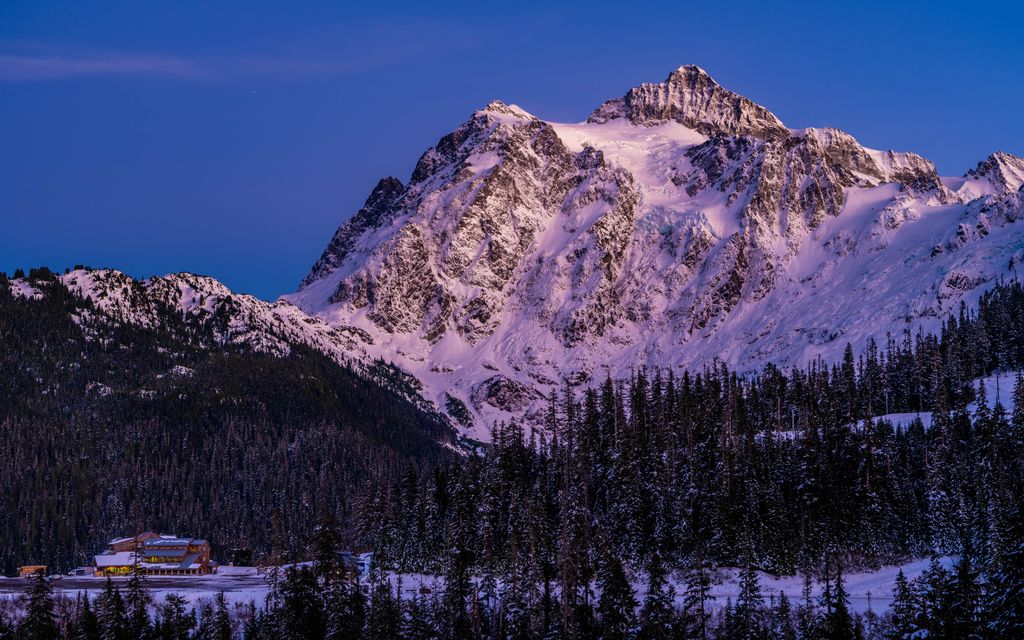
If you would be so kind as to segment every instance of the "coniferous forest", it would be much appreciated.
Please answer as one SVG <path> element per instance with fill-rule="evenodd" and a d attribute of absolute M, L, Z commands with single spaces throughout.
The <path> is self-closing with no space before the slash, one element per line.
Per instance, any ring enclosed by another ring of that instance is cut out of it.
<path fill-rule="evenodd" d="M 1024 547 L 1018 542 L 988 565 L 971 553 L 963 553 L 951 569 L 936 561 L 914 581 L 898 573 L 889 609 L 879 613 L 869 608 L 865 613 L 852 612 L 841 564 L 827 565 L 817 579 L 806 573 L 803 594 L 798 600 L 765 592 L 752 563 L 740 569 L 737 599 L 716 604 L 710 595 L 713 567 L 697 560 L 687 568 L 681 594 L 655 555 L 640 576 L 642 594 L 622 562 L 608 553 L 598 561 L 593 587 L 568 593 L 541 576 L 514 569 L 499 579 L 489 572 L 472 579 L 456 557 L 450 561 L 442 590 L 411 595 L 377 569 L 364 581 L 339 561 L 335 546 L 342 540 L 330 518 L 321 520 L 306 564 L 271 569 L 265 602 L 229 605 L 224 593 L 192 603 L 172 592 L 157 601 L 143 576 L 133 575 L 118 585 L 108 579 L 103 592 L 94 597 L 55 595 L 45 576 L 38 574 L 19 601 L 0 601 L 0 637 L 4 639 L 159 640 L 326 640 L 353 639 L 394 640 L 578 638 L 625 639 L 840 639 L 891 640 L 911 638 L 1020 638 L 1024 587 Z M 811 590 L 815 579 L 824 584 L 819 593 Z M 1022 533 L 1019 526 L 1009 535 L 1019 541 Z"/>
<path fill-rule="evenodd" d="M 312 564 L 275 571 L 270 597 L 252 608 L 232 610 L 222 601 L 191 609 L 173 601 L 150 607 L 144 583 L 111 587 L 98 599 L 56 602 L 40 580 L 0 627 L 0 636 L 94 638 L 941 638 L 1024 637 L 1024 380 L 1024 288 L 1017 281 L 998 284 L 979 304 L 944 320 L 940 333 L 891 336 L 835 363 L 819 360 L 791 371 L 770 367 L 745 376 L 716 363 L 696 372 L 642 371 L 589 388 L 565 386 L 550 398 L 544 425 L 497 424 L 488 443 L 461 457 L 436 444 L 445 426 L 370 380 L 308 352 L 277 358 L 231 349 L 189 356 L 195 375 L 184 379 L 155 378 L 186 353 L 181 332 L 120 328 L 116 341 L 86 341 L 66 313 L 81 301 L 58 292 L 38 300 L 17 299 L 0 290 L 0 342 L 4 350 L 2 474 L 5 514 L 3 541 L 7 567 L 41 554 L 53 563 L 72 563 L 119 527 L 154 521 L 169 528 L 216 527 L 207 535 L 222 547 L 251 546 L 262 554 L 313 560 Z M 892 608 L 866 615 L 851 611 L 843 574 L 928 556 L 956 556 L 949 568 L 936 561 L 918 580 L 898 579 Z M 337 565 L 336 549 L 352 544 L 373 548 L 375 571 L 363 583 Z M 443 575 L 443 589 L 413 598 L 397 598 L 391 572 Z M 807 576 L 807 597 L 798 602 L 763 591 L 757 573 Z M 712 603 L 709 593 L 719 567 L 740 567 L 737 600 Z M 923 418 L 898 426 L 879 416 L 922 411 Z M 990 397 L 979 378 L 1000 374 L 999 397 Z M 86 386 L 99 379 L 113 392 L 91 400 Z"/>
<path fill-rule="evenodd" d="M 383 364 L 373 379 L 308 349 L 296 348 L 286 357 L 275 357 L 233 345 L 199 349 L 210 337 L 169 310 L 158 329 L 124 324 L 89 325 L 90 338 L 74 318 L 88 317 L 92 303 L 72 295 L 46 270 L 31 272 L 32 281 L 48 292 L 39 300 L 11 296 L 5 278 L 0 277 L 0 490 L 0 570 L 9 576 L 19 565 L 40 563 L 64 570 L 88 561 L 112 538 L 152 529 L 209 538 L 219 558 L 240 547 L 267 554 L 302 547 L 321 510 L 332 510 L 346 522 L 360 492 L 409 468 L 428 467 L 451 459 L 451 429 L 437 415 L 424 412 L 398 392 L 402 380 L 388 381 L 393 372 Z"/>

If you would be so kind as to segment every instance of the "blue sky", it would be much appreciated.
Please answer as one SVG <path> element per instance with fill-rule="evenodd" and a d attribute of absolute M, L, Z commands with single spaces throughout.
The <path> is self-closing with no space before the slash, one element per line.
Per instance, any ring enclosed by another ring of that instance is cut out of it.
<path fill-rule="evenodd" d="M 836 126 L 874 148 L 917 151 L 936 162 L 942 174 L 960 174 L 997 148 L 1024 156 L 1024 38 L 1020 33 L 1024 10 L 1009 2 L 822 3 L 734 2 L 495 3 L 183 2 L 59 2 L 3 0 L 0 12 L 0 270 L 43 265 L 58 269 L 77 264 L 118 268 L 140 277 L 184 270 L 213 275 L 234 289 L 270 298 L 294 289 L 338 225 L 358 208 L 380 176 L 394 175 L 405 181 L 421 152 L 493 98 L 516 103 L 542 118 L 578 122 L 603 101 L 643 81 L 661 81 L 673 67 L 700 64 L 724 85 L 768 107 L 790 126 Z"/>

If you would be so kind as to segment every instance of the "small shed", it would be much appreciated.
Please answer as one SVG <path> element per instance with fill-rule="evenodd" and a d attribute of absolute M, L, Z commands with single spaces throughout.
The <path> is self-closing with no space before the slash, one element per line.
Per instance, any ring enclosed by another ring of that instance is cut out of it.
<path fill-rule="evenodd" d="M 46 575 L 47 571 L 47 565 L 28 565 L 19 567 L 18 574 L 20 578 L 27 578 L 39 574 Z"/>

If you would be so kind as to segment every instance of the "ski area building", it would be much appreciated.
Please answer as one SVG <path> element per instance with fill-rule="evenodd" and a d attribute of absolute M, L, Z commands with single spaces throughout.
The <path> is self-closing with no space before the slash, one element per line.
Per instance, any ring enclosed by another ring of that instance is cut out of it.
<path fill-rule="evenodd" d="M 95 576 L 111 576 L 128 575 L 137 570 L 142 574 L 175 576 L 186 575 L 205 575 L 217 572 L 217 563 L 211 560 L 210 544 L 205 540 L 180 537 L 173 535 L 145 532 L 136 536 L 111 540 L 104 552 L 95 556 Z"/>

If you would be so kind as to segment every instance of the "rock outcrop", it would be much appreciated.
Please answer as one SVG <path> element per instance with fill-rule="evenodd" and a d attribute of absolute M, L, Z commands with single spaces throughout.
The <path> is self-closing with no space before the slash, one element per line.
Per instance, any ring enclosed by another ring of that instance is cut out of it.
<path fill-rule="evenodd" d="M 395 362 L 419 378 L 438 406 L 458 407 L 459 421 L 473 435 L 485 438 L 489 420 L 539 414 L 547 398 L 565 383 L 628 375 L 636 366 L 700 367 L 717 358 L 745 371 L 768 361 L 791 365 L 815 356 L 838 357 L 848 340 L 859 349 L 867 339 L 918 327 L 935 328 L 943 315 L 1013 268 L 1024 233 L 1021 203 L 1024 160 L 997 152 L 961 178 L 940 178 L 933 163 L 915 154 L 867 149 L 848 133 L 828 128 L 790 129 L 765 108 L 721 86 L 699 67 L 683 66 L 659 84 L 644 84 L 598 107 L 584 124 L 546 123 L 516 106 L 492 102 L 422 155 L 407 184 L 387 177 L 377 185 L 361 210 L 341 226 L 290 302 L 333 326 L 366 332 L 366 353 Z"/>

